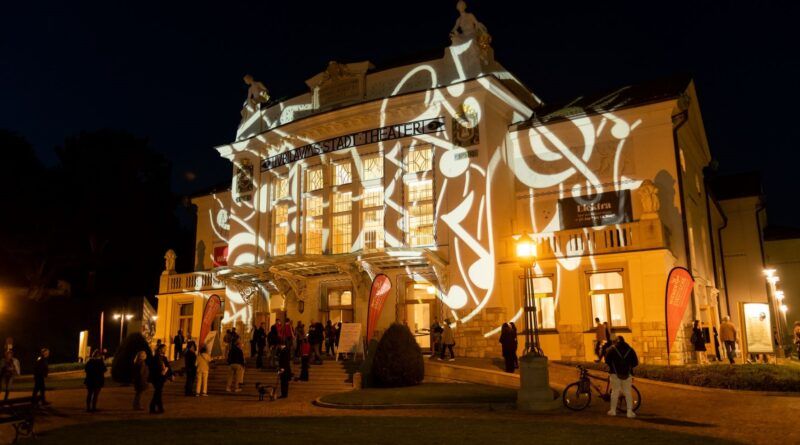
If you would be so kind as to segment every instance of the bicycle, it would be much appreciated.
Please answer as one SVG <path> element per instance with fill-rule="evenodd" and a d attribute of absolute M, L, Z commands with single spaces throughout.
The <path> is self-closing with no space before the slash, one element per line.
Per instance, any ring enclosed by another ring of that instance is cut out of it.
<path fill-rule="evenodd" d="M 588 407 L 591 402 L 592 394 L 592 387 L 597 392 L 599 397 L 606 402 L 610 402 L 611 394 L 610 379 L 591 374 L 584 366 L 577 366 L 579 373 L 579 380 L 568 385 L 564 390 L 562 394 L 562 399 L 564 406 L 573 411 L 580 411 Z M 633 401 L 633 412 L 637 411 L 641 406 L 641 396 L 639 391 L 633 384 L 631 390 Z M 618 413 L 624 413 L 628 410 L 624 394 L 620 394 L 617 409 Z M 600 387 L 592 382 L 592 379 L 606 382 L 605 390 L 603 392 Z"/>

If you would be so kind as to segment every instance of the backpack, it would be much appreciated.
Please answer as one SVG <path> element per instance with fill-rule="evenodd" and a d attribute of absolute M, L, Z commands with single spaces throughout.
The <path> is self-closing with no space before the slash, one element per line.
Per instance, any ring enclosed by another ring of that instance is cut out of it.
<path fill-rule="evenodd" d="M 630 365 L 628 359 L 627 359 L 632 350 L 631 348 L 628 348 L 624 355 L 621 353 L 617 347 L 608 348 L 617 354 L 621 359 L 617 362 L 616 362 L 613 370 L 616 374 L 619 379 L 624 380 L 628 379 L 632 374 L 633 369 Z"/>

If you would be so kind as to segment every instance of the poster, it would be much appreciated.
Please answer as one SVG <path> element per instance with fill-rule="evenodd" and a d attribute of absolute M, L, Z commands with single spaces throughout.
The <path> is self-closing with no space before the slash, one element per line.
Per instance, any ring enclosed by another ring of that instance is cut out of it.
<path fill-rule="evenodd" d="M 562 230 L 626 223 L 632 220 L 632 212 L 630 190 L 621 190 L 597 194 L 593 196 L 581 196 L 559 199 L 558 204 L 560 210 L 561 226 Z"/>
<path fill-rule="evenodd" d="M 337 361 L 339 354 L 358 353 L 363 353 L 363 348 L 361 342 L 361 323 L 342 323 L 338 347 L 336 351 Z"/>
<path fill-rule="evenodd" d="M 374 329 L 379 318 L 386 300 L 391 290 L 391 281 L 385 274 L 377 274 L 374 279 L 371 288 L 369 302 L 369 309 L 367 325 L 367 332 L 366 337 L 368 343 L 371 340 Z"/>
<path fill-rule="evenodd" d="M 743 303 L 743 315 L 745 331 L 746 345 L 746 349 L 748 353 L 773 353 L 774 351 L 769 305 L 765 303 Z"/>
<path fill-rule="evenodd" d="M 694 284 L 694 280 L 688 270 L 682 267 L 675 267 L 670 272 L 667 281 L 665 296 L 665 312 L 667 332 L 667 351 L 669 352 L 672 344 L 675 340 L 685 312 L 688 305 Z"/>

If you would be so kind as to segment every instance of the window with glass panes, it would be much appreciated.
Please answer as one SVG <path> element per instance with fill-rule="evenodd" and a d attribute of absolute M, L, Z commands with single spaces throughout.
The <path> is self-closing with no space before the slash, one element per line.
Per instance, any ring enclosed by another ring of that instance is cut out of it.
<path fill-rule="evenodd" d="M 533 290 L 535 301 L 539 329 L 548 330 L 552 330 L 556 329 L 555 309 L 555 299 L 553 278 L 551 274 L 550 276 L 537 276 L 533 278 Z M 522 288 L 522 302 L 521 307 L 524 307 L 525 291 L 525 278 L 521 275 L 520 280 Z"/>
<path fill-rule="evenodd" d="M 349 253 L 352 245 L 352 192 L 337 192 L 333 193 L 332 224 L 332 231 L 333 235 L 332 244 L 332 249 L 334 254 Z"/>
<path fill-rule="evenodd" d="M 416 180 L 406 183 L 407 238 L 407 242 L 409 246 L 422 246 L 434 244 L 433 233 L 434 207 L 433 200 L 433 186 L 431 178 L 422 180 Z"/>
<path fill-rule="evenodd" d="M 608 322 L 610 327 L 627 327 L 627 320 L 623 274 L 621 270 L 614 271 L 603 271 L 589 272 L 588 277 L 591 301 L 592 319 L 599 318 L 601 322 Z"/>
<path fill-rule="evenodd" d="M 288 178 L 276 178 L 273 182 L 273 253 L 274 256 L 286 255 L 288 232 L 289 232 L 288 213 L 288 202 L 281 202 L 289 198 L 289 183 Z"/>
<path fill-rule="evenodd" d="M 352 164 L 348 161 L 341 161 L 333 164 L 333 170 L 332 181 L 334 186 L 349 184 L 352 182 Z"/>
<path fill-rule="evenodd" d="M 411 148 L 406 152 L 405 163 L 407 173 L 416 173 L 428 171 L 432 169 L 433 157 L 433 151 L 431 146 L 425 146 L 421 147 L 415 147 Z"/>
<path fill-rule="evenodd" d="M 383 178 L 383 157 L 376 155 L 370 155 L 362 158 L 362 170 L 363 174 L 362 181 L 367 181 L 371 180 Z"/>
<path fill-rule="evenodd" d="M 321 167 L 313 167 L 306 170 L 306 191 L 308 192 L 320 190 L 324 187 L 323 171 Z"/>
<path fill-rule="evenodd" d="M 362 217 L 363 249 L 378 249 L 384 247 L 384 235 L 383 218 L 384 212 L 383 208 L 384 202 L 384 190 L 382 184 L 364 189 L 362 201 Z"/>
<path fill-rule="evenodd" d="M 305 254 L 323 254 L 323 200 L 322 196 L 316 195 L 307 195 L 305 201 Z"/>

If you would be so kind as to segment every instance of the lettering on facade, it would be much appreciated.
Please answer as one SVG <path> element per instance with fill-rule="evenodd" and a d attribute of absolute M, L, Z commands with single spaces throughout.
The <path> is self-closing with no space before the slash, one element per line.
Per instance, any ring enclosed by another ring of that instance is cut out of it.
<path fill-rule="evenodd" d="M 445 126 L 445 122 L 443 117 L 434 118 L 416 121 L 368 130 L 332 138 L 300 147 L 268 158 L 262 161 L 261 170 L 264 171 L 268 170 L 315 156 L 331 152 L 379 142 L 393 140 L 413 136 L 418 136 L 428 134 L 436 134 L 442 131 Z"/>
<path fill-rule="evenodd" d="M 593 196 L 582 196 L 560 199 L 559 204 L 562 230 L 624 223 L 632 221 L 632 210 L 629 190 L 623 190 L 618 192 L 614 191 L 601 193 Z"/>

